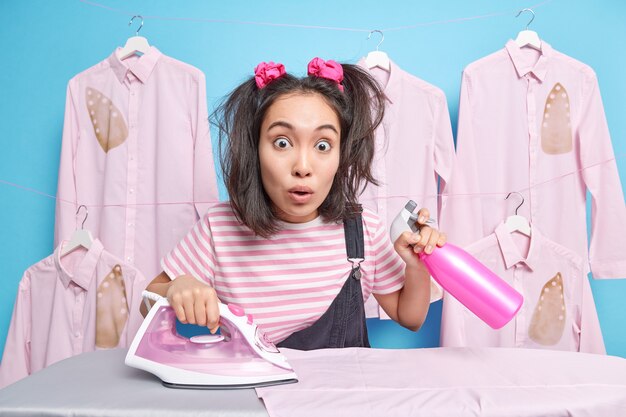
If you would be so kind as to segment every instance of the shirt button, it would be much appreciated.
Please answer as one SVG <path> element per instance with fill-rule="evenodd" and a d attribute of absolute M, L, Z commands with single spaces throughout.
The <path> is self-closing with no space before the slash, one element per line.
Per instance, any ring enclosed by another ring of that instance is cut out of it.
<path fill-rule="evenodd" d="M 134 191 L 133 187 L 132 189 L 131 187 L 129 190 L 129 194 L 130 192 L 132 194 Z"/>
<path fill-rule="evenodd" d="M 76 331 L 74 335 L 76 338 L 80 337 L 80 332 L 77 331 L 77 333 Z"/>
<path fill-rule="evenodd" d="M 127 256 L 127 261 L 130 262 L 132 262 L 133 259 L 130 255 L 128 258 Z"/>
<path fill-rule="evenodd" d="M 134 226 L 133 225 L 132 221 L 131 223 L 130 221 L 127 225 L 130 227 Z"/>

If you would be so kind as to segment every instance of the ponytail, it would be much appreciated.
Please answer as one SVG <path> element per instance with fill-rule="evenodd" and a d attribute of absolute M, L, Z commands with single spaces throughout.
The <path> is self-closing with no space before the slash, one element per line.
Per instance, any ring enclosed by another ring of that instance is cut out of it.
<path fill-rule="evenodd" d="M 355 65 L 347 64 L 342 64 L 344 75 L 343 81 L 346 104 L 344 115 L 346 126 L 342 126 L 342 131 L 341 145 L 342 155 L 336 179 L 342 181 L 341 185 L 345 201 L 329 201 L 329 205 L 340 204 L 347 210 L 349 206 L 357 204 L 359 196 L 368 183 L 379 185 L 372 172 L 372 165 L 375 149 L 375 131 L 382 122 L 385 108 L 385 96 L 378 82 L 364 70 Z M 347 213 L 343 212 L 341 218 L 345 217 Z"/>

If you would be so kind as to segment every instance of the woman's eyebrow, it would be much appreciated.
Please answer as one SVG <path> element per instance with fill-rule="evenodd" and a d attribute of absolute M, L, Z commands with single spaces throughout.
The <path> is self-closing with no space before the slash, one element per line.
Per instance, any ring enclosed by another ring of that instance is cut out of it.
<path fill-rule="evenodd" d="M 269 125 L 267 129 L 268 131 L 275 127 L 284 127 L 290 130 L 294 130 L 294 126 L 289 123 L 284 121 L 275 121 Z"/>
<path fill-rule="evenodd" d="M 295 130 L 293 125 L 285 121 L 279 121 L 281 120 L 273 122 L 269 125 L 267 129 L 268 131 L 275 127 L 282 127 L 286 128 L 290 130 Z M 324 124 L 319 126 L 314 130 L 319 131 L 324 130 L 326 129 L 331 130 L 337 134 L 339 134 L 339 133 L 336 127 L 332 124 Z"/>
<path fill-rule="evenodd" d="M 316 128 L 315 130 L 318 131 L 326 129 L 329 129 L 333 131 L 337 134 L 339 134 L 339 133 L 335 126 L 331 124 L 325 124 Z"/>

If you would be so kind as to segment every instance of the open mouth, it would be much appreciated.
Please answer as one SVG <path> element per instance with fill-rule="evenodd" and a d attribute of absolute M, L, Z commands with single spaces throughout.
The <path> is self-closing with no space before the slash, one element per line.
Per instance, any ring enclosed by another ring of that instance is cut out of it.
<path fill-rule="evenodd" d="M 308 202 L 311 198 L 313 194 L 312 190 L 307 187 L 295 187 L 290 189 L 288 193 L 290 197 L 294 202 L 299 203 L 304 203 Z"/>

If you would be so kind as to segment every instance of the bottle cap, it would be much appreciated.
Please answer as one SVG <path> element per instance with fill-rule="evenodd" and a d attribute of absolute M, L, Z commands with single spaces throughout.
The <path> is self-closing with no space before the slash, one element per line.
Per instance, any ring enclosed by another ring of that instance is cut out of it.
<path fill-rule="evenodd" d="M 410 212 L 413 212 L 417 206 L 417 202 L 416 204 L 413 200 L 409 200 L 406 204 L 404 208 Z"/>

